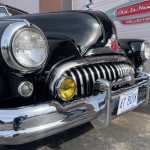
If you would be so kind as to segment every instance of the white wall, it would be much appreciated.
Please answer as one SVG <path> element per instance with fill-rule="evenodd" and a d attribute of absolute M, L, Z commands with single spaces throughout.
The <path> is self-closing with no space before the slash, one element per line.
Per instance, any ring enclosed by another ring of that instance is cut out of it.
<path fill-rule="evenodd" d="M 130 5 L 132 3 L 136 3 L 144 1 L 145 0 L 93 0 L 95 10 L 99 10 L 105 12 L 113 20 L 116 25 L 118 33 L 119 38 L 135 38 L 144 39 L 150 42 L 150 22 L 137 24 L 131 25 L 125 25 L 121 24 L 119 20 L 115 17 L 115 13 L 116 9 L 121 7 L 124 6 Z M 87 1 L 88 0 L 73 0 L 73 9 L 78 9 L 76 10 L 83 9 L 87 9 L 84 6 Z M 143 16 L 143 15 L 139 16 L 133 16 L 137 18 Z M 130 18 L 120 18 L 123 19 L 128 19 L 133 17 L 128 17 Z M 150 16 L 150 12 L 146 15 Z M 150 4 L 150 1 L 149 2 Z"/>
<path fill-rule="evenodd" d="M 39 11 L 39 0 L 0 0 L 0 3 L 3 3 L 17 8 L 25 11 L 29 13 L 38 13 Z"/>

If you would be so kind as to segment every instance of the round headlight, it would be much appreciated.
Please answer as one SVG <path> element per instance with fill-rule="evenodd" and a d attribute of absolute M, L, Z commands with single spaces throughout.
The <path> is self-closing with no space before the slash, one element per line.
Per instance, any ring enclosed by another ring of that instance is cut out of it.
<path fill-rule="evenodd" d="M 47 59 L 49 50 L 48 47 L 48 43 L 44 33 L 35 25 L 31 24 L 31 23 L 24 19 L 13 19 L 13 23 L 10 24 L 4 31 L 2 35 L 1 42 L 1 51 L 3 58 L 8 66 L 23 73 L 31 73 L 42 68 L 45 64 Z"/>
<path fill-rule="evenodd" d="M 46 60 L 48 55 L 48 51 L 47 42 L 45 38 L 41 32 L 36 29 L 32 28 L 24 28 L 20 30 L 15 34 L 15 35 L 12 41 L 12 53 L 15 59 L 18 63 L 24 67 L 29 68 L 35 68 L 41 66 Z"/>
<path fill-rule="evenodd" d="M 76 85 L 74 81 L 71 77 L 63 77 L 58 81 L 57 85 L 56 90 L 57 88 L 57 93 L 58 97 L 65 101 L 69 100 L 74 96 L 76 89 Z"/>

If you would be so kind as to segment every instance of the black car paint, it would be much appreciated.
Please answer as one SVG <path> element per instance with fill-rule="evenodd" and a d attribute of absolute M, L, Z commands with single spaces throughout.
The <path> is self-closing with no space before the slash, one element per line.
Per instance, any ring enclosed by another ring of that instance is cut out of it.
<path fill-rule="evenodd" d="M 50 51 L 48 60 L 46 65 L 42 72 L 36 72 L 31 74 L 25 75 L 20 73 L 15 70 L 13 70 L 7 66 L 3 59 L 0 53 L 0 66 L 1 68 L 0 73 L 0 77 L 4 83 L 0 85 L 4 92 L 0 95 L 1 107 L 5 107 L 9 105 L 13 105 L 17 106 L 24 105 L 35 103 L 38 99 L 42 98 L 46 98 L 50 96 L 47 85 L 45 83 L 46 71 L 49 71 L 54 65 L 60 61 L 66 60 L 67 58 L 72 60 L 77 58 L 88 57 L 93 57 L 86 55 L 89 50 L 97 49 L 100 51 L 94 51 L 93 54 L 94 55 L 112 54 L 112 50 L 108 48 L 101 52 L 101 48 L 99 47 L 103 47 L 111 37 L 113 33 L 113 26 L 112 22 L 105 14 L 101 12 L 87 11 L 71 11 L 67 12 L 62 12 L 42 14 L 35 14 L 31 15 L 31 14 L 17 16 L 7 17 L 0 21 L 0 38 L 5 28 L 17 19 L 25 19 L 32 23 L 36 25 L 43 31 L 47 38 L 49 45 L 49 51 Z M 35 88 L 34 93 L 32 97 L 25 99 L 18 96 L 17 89 L 20 82 L 27 80 L 32 81 Z M 121 50 L 117 52 L 113 52 L 113 54 L 121 55 L 125 55 Z M 105 31 L 105 35 L 103 35 L 102 30 L 102 24 Z M 16 19 L 10 21 L 9 19 Z M 29 100 L 34 100 L 34 102 Z M 7 19 L 7 21 L 3 20 Z"/>
<path fill-rule="evenodd" d="M 48 13 L 46 14 L 33 14 L 23 15 L 17 16 L 7 17 L 7 19 L 25 19 L 34 24 L 38 26 L 44 33 L 49 40 L 54 39 L 58 40 L 59 39 L 64 39 L 69 40 L 73 42 L 77 45 L 79 49 L 81 54 L 82 54 L 89 48 L 97 44 L 101 44 L 102 36 L 102 23 L 105 30 L 106 41 L 107 43 L 108 38 L 110 38 L 112 34 L 112 23 L 110 19 L 104 14 L 101 12 L 95 13 L 97 12 L 81 11 L 69 11 L 67 12 Z"/>

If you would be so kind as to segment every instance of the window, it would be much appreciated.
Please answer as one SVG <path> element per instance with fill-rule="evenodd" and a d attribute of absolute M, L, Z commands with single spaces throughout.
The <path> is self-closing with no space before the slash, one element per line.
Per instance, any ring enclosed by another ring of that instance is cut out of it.
<path fill-rule="evenodd" d="M 7 7 L 8 12 L 13 16 L 17 15 L 26 14 L 18 10 L 12 9 L 14 8 L 9 8 Z"/>
<path fill-rule="evenodd" d="M 0 9 L 0 17 L 8 16 L 8 12 L 7 12 L 6 8 L 1 6 Z"/>

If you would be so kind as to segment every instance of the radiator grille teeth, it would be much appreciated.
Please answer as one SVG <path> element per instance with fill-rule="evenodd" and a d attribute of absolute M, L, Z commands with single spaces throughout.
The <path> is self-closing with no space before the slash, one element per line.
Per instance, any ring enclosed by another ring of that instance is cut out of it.
<path fill-rule="evenodd" d="M 115 63 L 108 63 L 106 64 L 96 64 L 81 66 L 73 68 L 72 68 L 64 73 L 68 75 L 69 76 L 71 76 L 74 80 L 77 86 L 77 91 L 76 89 L 75 96 L 81 98 L 83 98 L 92 95 L 93 87 L 94 84 L 97 79 L 102 78 L 107 80 L 111 82 L 117 81 L 118 80 L 127 75 L 134 75 L 135 73 L 133 67 L 127 64 Z"/>

